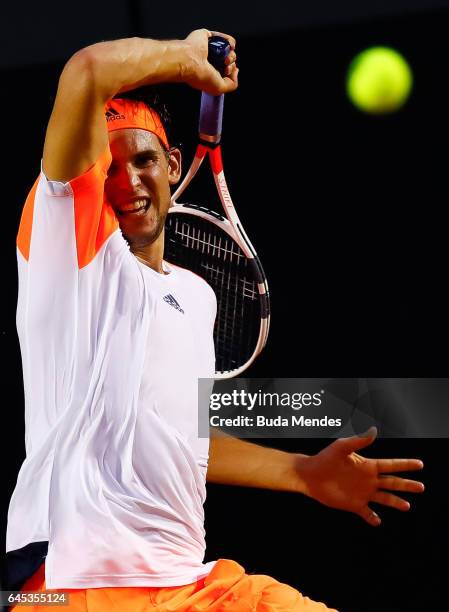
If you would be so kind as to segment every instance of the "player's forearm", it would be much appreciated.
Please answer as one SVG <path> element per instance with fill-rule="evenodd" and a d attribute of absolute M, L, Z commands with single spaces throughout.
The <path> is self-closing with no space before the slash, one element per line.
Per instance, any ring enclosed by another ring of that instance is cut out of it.
<path fill-rule="evenodd" d="M 303 484 L 298 469 L 301 457 L 306 457 L 300 455 L 262 446 L 219 434 L 219 437 L 211 437 L 210 445 L 209 462 L 207 477 L 208 482 L 231 485 L 252 487 L 282 491 L 304 492 Z"/>
<path fill-rule="evenodd" d="M 192 70 L 192 58 L 189 52 L 189 46 L 182 40 L 161 41 L 135 37 L 112 41 L 96 43 L 77 52 L 68 63 L 68 69 L 79 64 L 84 68 L 88 64 L 97 91 L 105 101 L 115 94 L 136 88 L 141 86 L 164 82 L 179 82 L 185 80 L 188 72 Z"/>

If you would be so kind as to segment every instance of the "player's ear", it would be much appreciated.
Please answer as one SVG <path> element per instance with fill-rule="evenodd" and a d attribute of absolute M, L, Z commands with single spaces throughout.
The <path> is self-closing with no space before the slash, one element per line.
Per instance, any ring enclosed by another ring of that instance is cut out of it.
<path fill-rule="evenodd" d="M 177 148 L 174 147 L 169 150 L 167 154 L 168 166 L 168 177 L 170 185 L 175 185 L 180 180 L 182 168 L 182 158 L 181 151 Z"/>

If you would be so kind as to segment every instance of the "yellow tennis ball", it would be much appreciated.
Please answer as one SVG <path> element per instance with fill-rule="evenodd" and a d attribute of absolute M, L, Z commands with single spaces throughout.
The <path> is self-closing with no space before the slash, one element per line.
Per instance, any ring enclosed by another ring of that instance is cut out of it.
<path fill-rule="evenodd" d="M 382 114 L 394 112 L 404 105 L 411 92 L 413 84 L 413 75 L 409 65 L 402 55 L 392 48 L 379 46 L 366 49 L 357 55 L 350 64 L 347 75 L 346 88 L 348 96 L 355 106 L 365 112 L 375 114 Z"/>

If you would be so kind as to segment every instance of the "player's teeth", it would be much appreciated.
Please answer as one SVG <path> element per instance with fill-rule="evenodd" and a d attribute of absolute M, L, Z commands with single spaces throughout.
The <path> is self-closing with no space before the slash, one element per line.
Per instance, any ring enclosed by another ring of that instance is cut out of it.
<path fill-rule="evenodd" d="M 147 202 L 147 199 L 137 200 L 132 207 L 120 209 L 122 213 L 133 212 L 138 212 L 140 211 L 147 206 Z"/>

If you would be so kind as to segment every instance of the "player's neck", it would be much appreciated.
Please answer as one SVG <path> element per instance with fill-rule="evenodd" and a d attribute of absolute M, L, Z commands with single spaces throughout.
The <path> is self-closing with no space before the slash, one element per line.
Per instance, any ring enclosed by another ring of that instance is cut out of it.
<path fill-rule="evenodd" d="M 164 249 L 164 233 L 163 231 L 155 242 L 144 247 L 138 248 L 131 248 L 132 253 L 136 256 L 137 259 L 160 274 L 165 274 L 162 264 Z"/>

